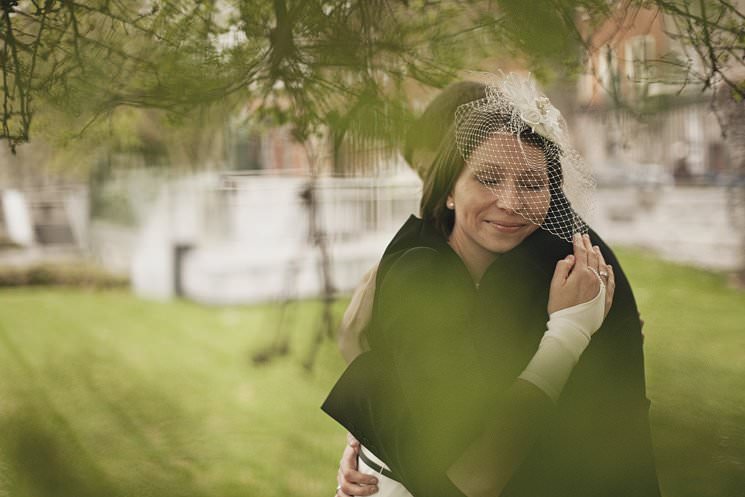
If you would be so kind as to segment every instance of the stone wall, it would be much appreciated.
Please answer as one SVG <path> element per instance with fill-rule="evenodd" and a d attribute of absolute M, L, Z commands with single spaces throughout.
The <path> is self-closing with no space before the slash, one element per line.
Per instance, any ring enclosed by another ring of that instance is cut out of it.
<path fill-rule="evenodd" d="M 591 223 L 598 233 L 611 244 L 638 247 L 649 249 L 666 259 L 718 270 L 733 270 L 745 264 L 745 221 L 742 217 L 742 210 L 736 207 L 737 197 L 744 194 L 724 187 L 689 187 L 677 186 L 652 189 L 633 188 L 603 189 L 596 193 L 596 210 Z"/>

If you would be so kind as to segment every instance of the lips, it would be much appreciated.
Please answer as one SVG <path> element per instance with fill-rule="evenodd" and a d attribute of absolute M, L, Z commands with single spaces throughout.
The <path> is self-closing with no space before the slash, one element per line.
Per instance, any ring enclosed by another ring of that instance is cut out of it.
<path fill-rule="evenodd" d="M 525 223 L 514 222 L 500 221 L 490 221 L 488 220 L 485 222 L 500 232 L 509 233 L 513 233 L 518 231 L 526 225 Z"/>

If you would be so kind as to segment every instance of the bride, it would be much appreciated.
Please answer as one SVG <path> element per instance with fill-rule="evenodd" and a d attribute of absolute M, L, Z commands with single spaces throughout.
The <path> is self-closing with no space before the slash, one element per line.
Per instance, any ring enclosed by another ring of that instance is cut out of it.
<path fill-rule="evenodd" d="M 427 496 L 659 496 L 649 429 L 639 319 L 631 289 L 612 252 L 575 212 L 565 192 L 582 189 L 585 176 L 581 160 L 571 147 L 560 114 L 529 80 L 511 74 L 494 85 L 462 84 L 448 90 L 426 110 L 412 134 L 407 154 L 425 173 L 420 219 L 412 215 L 389 244 L 370 285 L 372 312 L 363 334 L 368 350 L 355 358 L 331 391 L 322 408 L 361 442 L 346 448 L 336 495 Z M 359 472 L 350 467 L 350 454 L 358 456 Z"/>

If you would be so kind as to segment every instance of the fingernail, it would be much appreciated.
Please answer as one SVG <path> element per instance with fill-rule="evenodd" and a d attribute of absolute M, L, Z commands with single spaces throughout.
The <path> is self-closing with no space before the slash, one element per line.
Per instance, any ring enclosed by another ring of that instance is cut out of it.
<path fill-rule="evenodd" d="M 574 257 L 572 254 L 569 255 L 565 258 L 570 261 L 575 258 Z"/>

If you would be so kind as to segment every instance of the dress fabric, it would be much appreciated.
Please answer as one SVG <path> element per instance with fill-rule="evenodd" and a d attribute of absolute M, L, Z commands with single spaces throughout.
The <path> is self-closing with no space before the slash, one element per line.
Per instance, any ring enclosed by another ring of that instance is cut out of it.
<path fill-rule="evenodd" d="M 499 255 L 485 273 L 477 290 L 463 262 L 433 225 L 411 215 L 388 246 L 378 268 L 372 320 L 364 335 L 371 347 L 348 366 L 321 407 L 379 457 L 415 497 L 463 497 L 461 493 L 444 473 L 488 422 L 500 398 L 532 358 L 546 328 L 549 285 L 557 261 L 572 252 L 572 245 L 539 228 L 512 251 Z M 650 403 L 646 396 L 641 332 L 636 303 L 620 264 L 606 244 L 591 230 L 591 242 L 600 247 L 607 263 L 613 266 L 617 286 L 611 311 L 574 368 L 546 429 L 503 491 L 501 497 L 660 497 L 648 416 Z"/>
<path fill-rule="evenodd" d="M 358 465 L 358 469 L 361 473 L 375 476 L 378 481 L 377 486 L 379 490 L 375 493 L 376 497 L 413 497 L 405 486 L 385 473 L 385 470 L 389 470 L 386 464 L 365 447 L 361 446 L 359 450 L 361 455 L 357 459 Z M 368 461 L 372 461 L 374 467 L 369 466 Z"/>

